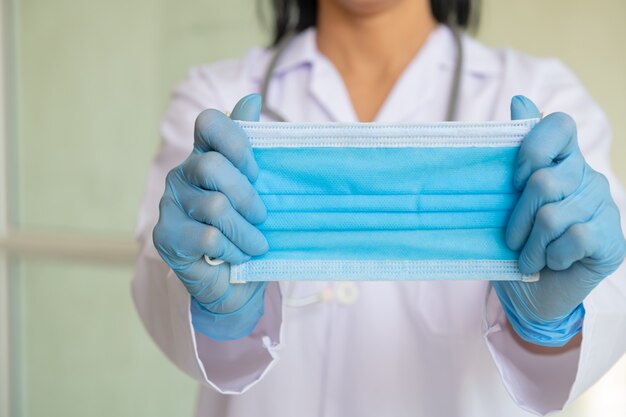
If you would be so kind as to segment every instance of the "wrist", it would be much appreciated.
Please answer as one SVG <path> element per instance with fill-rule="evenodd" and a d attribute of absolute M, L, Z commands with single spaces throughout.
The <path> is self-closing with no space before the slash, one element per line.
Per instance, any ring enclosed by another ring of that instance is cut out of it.
<path fill-rule="evenodd" d="M 264 299 L 265 285 L 260 285 L 255 291 L 252 296 L 243 306 L 236 310 L 228 313 L 216 313 L 209 310 L 201 303 L 192 296 L 191 301 L 190 310 L 194 329 L 198 332 L 212 339 L 219 341 L 237 340 L 246 337 L 253 331 L 264 312 Z"/>
<path fill-rule="evenodd" d="M 547 320 L 541 318 L 534 314 L 530 314 L 526 309 L 520 308 L 510 300 L 506 292 L 502 291 L 498 286 L 494 287 L 509 323 L 517 335 L 525 341 L 539 346 L 556 347 L 563 347 L 575 336 L 581 331 L 585 313 L 584 307 L 582 303 L 577 306 L 569 313 L 559 318 Z"/>

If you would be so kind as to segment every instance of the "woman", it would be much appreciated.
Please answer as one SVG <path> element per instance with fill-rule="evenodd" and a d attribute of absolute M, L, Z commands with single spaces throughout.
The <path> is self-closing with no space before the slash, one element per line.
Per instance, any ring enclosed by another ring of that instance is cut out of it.
<path fill-rule="evenodd" d="M 198 415 L 399 416 L 519 416 L 561 409 L 596 381 L 625 352 L 626 340 L 615 327 L 626 320 L 626 270 L 617 270 L 625 252 L 618 211 L 605 179 L 623 211 L 626 204 L 623 193 L 608 166 L 610 134 L 606 118 L 569 70 L 556 61 L 533 58 L 513 51 L 490 50 L 464 34 L 461 39 L 464 53 L 456 120 L 502 120 L 540 117 L 540 107 L 547 115 L 525 139 L 518 157 L 516 184 L 523 192 L 507 229 L 507 244 L 521 251 L 520 268 L 524 273 L 541 272 L 541 280 L 534 284 L 470 282 L 312 282 L 229 285 L 227 264 L 207 264 L 204 255 L 237 264 L 268 250 L 267 242 L 255 226 L 265 219 L 265 207 L 251 185 L 259 171 L 244 134 L 230 119 L 258 120 L 261 106 L 259 92 L 274 50 L 254 48 L 241 59 L 195 68 L 175 92 L 162 126 L 163 144 L 153 167 L 138 227 L 142 248 L 133 285 L 136 306 L 152 337 L 174 363 L 201 383 Z M 467 25 L 471 3 L 432 0 L 302 0 L 274 2 L 277 19 L 276 44 L 286 37 L 289 16 L 297 12 L 296 37 L 290 40 L 272 72 L 264 104 L 289 121 L 429 122 L 446 120 L 457 52 L 454 34 L 444 23 Z M 230 118 L 217 110 L 233 108 Z"/>

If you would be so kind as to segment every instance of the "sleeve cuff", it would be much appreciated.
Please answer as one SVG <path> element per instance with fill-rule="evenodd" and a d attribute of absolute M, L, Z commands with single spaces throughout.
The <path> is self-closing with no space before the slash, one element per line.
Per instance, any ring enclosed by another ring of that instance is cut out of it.
<path fill-rule="evenodd" d="M 281 346 L 283 327 L 283 309 L 281 292 L 278 283 L 267 283 L 264 296 L 264 313 L 248 335 L 238 340 L 220 341 L 211 338 L 197 331 L 192 324 L 191 298 L 184 286 L 172 271 L 168 271 L 161 281 L 163 285 L 162 290 L 154 284 L 154 274 L 142 274 L 142 281 L 134 283 L 138 305 L 143 317 L 149 317 L 149 330 L 152 336 L 172 362 L 203 385 L 209 387 L 222 394 L 240 394 L 248 390 L 264 377 L 278 361 L 278 352 Z M 154 262 L 165 267 L 164 262 L 159 259 Z M 149 293 L 145 287 L 153 291 Z"/>
<path fill-rule="evenodd" d="M 560 410 L 579 397 L 601 377 L 617 362 L 626 349 L 626 336 L 617 330 L 626 327 L 626 295 L 617 280 L 623 279 L 624 266 L 621 271 L 606 279 L 590 293 L 584 302 L 585 316 L 582 325 L 582 342 L 580 347 L 562 352 L 546 354 L 530 352 L 518 343 L 506 323 L 505 313 L 494 291 L 490 290 L 486 300 L 483 318 L 483 329 L 486 343 L 505 386 L 515 402 L 522 408 L 535 414 L 541 415 Z"/>
<path fill-rule="evenodd" d="M 545 354 L 529 351 L 516 340 L 513 333 L 506 324 L 506 315 L 495 292 L 490 290 L 487 298 L 483 320 L 483 326 L 485 341 L 503 381 L 505 387 L 517 405 L 526 410 L 536 414 L 543 415 L 549 412 L 562 409 L 567 402 L 571 388 L 576 378 L 580 352 L 580 348 L 552 354 Z"/>
<path fill-rule="evenodd" d="M 513 302 L 509 298 L 506 292 L 502 290 L 498 283 L 494 283 L 493 288 L 498 296 L 501 305 L 512 327 L 521 338 L 527 342 L 542 346 L 551 347 L 563 347 L 577 334 L 582 330 L 582 325 L 585 314 L 585 310 L 582 303 L 564 317 L 551 321 L 542 320 L 535 316 L 534 321 L 527 318 L 518 310 Z"/>
<path fill-rule="evenodd" d="M 241 325 L 241 330 L 245 335 L 235 340 L 218 340 L 202 333 L 191 323 L 193 303 L 189 302 L 189 325 L 192 330 L 194 344 L 201 367 L 206 378 L 205 384 L 223 394 L 240 394 L 245 392 L 262 379 L 278 361 L 279 357 L 278 353 L 282 343 L 283 304 L 279 285 L 275 282 L 267 283 L 260 305 L 263 312 L 262 316 L 248 322 L 253 329 L 246 329 L 245 325 Z M 227 323 L 229 319 L 221 317 L 217 320 L 224 320 L 221 324 Z"/>

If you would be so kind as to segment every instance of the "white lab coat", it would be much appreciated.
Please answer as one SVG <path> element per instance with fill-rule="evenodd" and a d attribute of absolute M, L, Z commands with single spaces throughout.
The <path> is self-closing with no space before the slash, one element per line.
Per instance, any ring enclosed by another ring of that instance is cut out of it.
<path fill-rule="evenodd" d="M 252 334 L 240 341 L 216 342 L 194 331 L 190 321 L 188 292 L 155 252 L 151 237 L 167 172 L 185 159 L 192 147 L 194 118 L 205 108 L 230 110 L 242 95 L 258 92 L 271 52 L 257 47 L 240 59 L 224 61 L 192 69 L 187 79 L 175 90 L 162 125 L 162 145 L 152 167 L 136 233 L 142 247 L 132 287 L 137 309 L 150 335 L 173 363 L 200 383 L 197 416 L 353 417 L 408 416 L 528 416 L 528 410 L 541 414 L 560 409 L 578 397 L 616 362 L 626 348 L 626 271 L 624 267 L 597 287 L 586 300 L 582 348 L 555 355 L 532 354 L 519 346 L 505 326 L 502 308 L 487 282 L 376 282 L 342 283 L 312 282 L 269 284 L 265 296 L 265 314 Z M 557 60 L 533 58 L 511 50 L 491 50 L 469 37 L 464 37 L 465 57 L 462 79 L 459 120 L 508 120 L 511 96 L 522 93 L 535 101 L 544 112 L 565 111 L 577 120 L 580 145 L 589 163 L 607 177 L 624 216 L 626 198 L 609 166 L 610 130 L 606 118 L 572 73 Z M 309 29 L 292 41 L 275 70 L 266 102 L 291 121 L 356 121 L 356 117 L 343 82 L 333 65 L 316 50 L 314 29 Z M 435 30 L 394 87 L 375 120 L 389 122 L 441 121 L 445 116 L 455 52 L 450 31 L 442 25 Z M 281 301 L 306 298 L 325 291 L 326 299 L 303 307 L 291 307 Z"/>

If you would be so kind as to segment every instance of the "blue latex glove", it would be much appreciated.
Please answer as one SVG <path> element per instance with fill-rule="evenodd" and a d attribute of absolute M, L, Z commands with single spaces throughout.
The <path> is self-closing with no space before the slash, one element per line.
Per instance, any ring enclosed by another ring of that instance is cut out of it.
<path fill-rule="evenodd" d="M 619 211 L 611 196 L 607 179 L 587 164 L 578 146 L 576 124 L 567 114 L 555 113 L 547 116 L 525 137 L 519 152 L 514 180 L 516 186 L 522 193 L 508 224 L 506 242 L 511 249 L 520 250 L 519 267 L 522 272 L 528 274 L 540 272 L 540 280 L 534 283 L 512 282 L 494 282 L 493 286 L 515 331 L 524 339 L 532 343 L 548 346 L 563 346 L 581 329 L 584 315 L 583 300 L 602 280 L 616 270 L 625 257 L 626 246 L 620 225 Z M 512 98 L 511 109 L 512 119 L 536 118 L 541 116 L 536 106 L 528 99 L 522 96 Z"/>
<path fill-rule="evenodd" d="M 264 236 L 255 226 L 266 219 L 266 208 L 251 183 L 257 178 L 258 170 L 249 141 L 244 131 L 230 119 L 258 121 L 261 107 L 260 95 L 252 94 L 241 99 L 235 107 L 230 118 L 218 110 L 210 109 L 203 112 L 196 118 L 193 150 L 187 159 L 167 174 L 165 191 L 160 203 L 160 218 L 153 232 L 153 240 L 157 251 L 186 287 L 192 297 L 191 309 L 194 329 L 216 340 L 230 340 L 244 337 L 252 331 L 263 313 L 264 283 L 229 284 L 229 263 L 239 264 L 268 251 L 268 244 Z M 228 262 L 211 267 L 204 259 L 205 255 Z"/>

